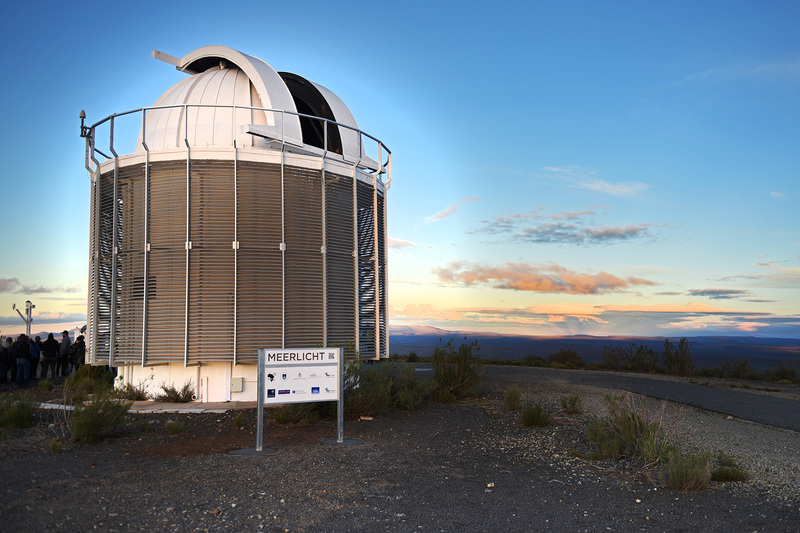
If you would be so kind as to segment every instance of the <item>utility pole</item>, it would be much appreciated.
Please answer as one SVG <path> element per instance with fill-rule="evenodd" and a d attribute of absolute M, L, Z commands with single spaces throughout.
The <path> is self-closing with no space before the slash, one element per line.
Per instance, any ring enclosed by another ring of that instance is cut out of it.
<path fill-rule="evenodd" d="M 19 315 L 23 320 L 26 324 L 26 336 L 30 337 L 31 332 L 32 314 L 32 310 L 36 307 L 30 300 L 26 300 L 26 314 L 24 315 L 16 308 L 16 304 L 12 304 L 12 309 L 16 310 Z"/>

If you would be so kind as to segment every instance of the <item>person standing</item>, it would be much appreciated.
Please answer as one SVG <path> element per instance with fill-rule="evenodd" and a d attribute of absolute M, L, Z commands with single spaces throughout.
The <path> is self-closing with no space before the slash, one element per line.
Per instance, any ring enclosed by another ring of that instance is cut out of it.
<path fill-rule="evenodd" d="M 56 364 L 59 353 L 60 346 L 58 340 L 57 342 L 51 332 L 43 343 L 42 358 L 42 372 L 41 376 L 43 379 L 47 377 L 49 367 L 51 370 L 52 379 L 55 380 L 57 374 L 56 369 Z"/>
<path fill-rule="evenodd" d="M 16 384 L 19 386 L 27 386 L 30 376 L 31 349 L 26 334 L 21 334 L 15 344 L 16 350 L 17 373 L 16 378 Z"/>
<path fill-rule="evenodd" d="M 71 340 L 69 337 L 68 331 L 64 330 L 62 333 L 62 337 L 60 345 L 59 354 L 57 362 L 57 373 L 63 377 L 67 377 L 69 361 L 71 353 Z"/>
<path fill-rule="evenodd" d="M 40 359 L 41 352 L 40 347 L 41 342 L 40 339 L 38 344 L 35 340 L 28 337 L 28 342 L 30 353 L 30 361 L 29 378 L 35 380 L 37 379 L 37 371 Z"/>

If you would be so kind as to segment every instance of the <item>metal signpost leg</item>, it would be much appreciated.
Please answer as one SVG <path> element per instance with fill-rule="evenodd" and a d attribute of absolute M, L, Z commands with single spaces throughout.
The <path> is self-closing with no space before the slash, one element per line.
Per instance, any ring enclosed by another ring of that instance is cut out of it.
<path fill-rule="evenodd" d="M 343 434 L 344 390 L 344 362 L 343 351 L 341 347 L 338 348 L 339 353 L 338 357 L 339 361 L 338 368 L 339 383 L 338 388 L 337 415 L 337 443 L 342 444 L 344 440 Z"/>
<path fill-rule="evenodd" d="M 257 433 L 256 452 L 261 452 L 263 445 L 263 425 L 264 393 L 265 382 L 264 379 L 265 352 L 263 350 L 259 350 L 258 355 L 258 361 L 257 378 L 258 382 L 257 389 Z"/>

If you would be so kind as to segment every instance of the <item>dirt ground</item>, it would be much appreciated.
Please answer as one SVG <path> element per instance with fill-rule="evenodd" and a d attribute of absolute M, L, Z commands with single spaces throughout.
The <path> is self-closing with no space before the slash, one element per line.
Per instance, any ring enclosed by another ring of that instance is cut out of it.
<path fill-rule="evenodd" d="M 20 432 L 0 443 L 1 531 L 482 531 L 491 530 L 514 531 L 792 531 L 800 531 L 800 501 L 776 499 L 750 483 L 736 486 L 713 484 L 707 491 L 685 494 L 664 487 L 658 479 L 624 465 L 576 458 L 573 452 L 584 454 L 591 448 L 583 433 L 589 414 L 570 416 L 556 412 L 552 426 L 536 430 L 520 426 L 517 414 L 503 410 L 503 395 L 508 383 L 530 382 L 530 388 L 556 395 L 558 383 L 539 387 L 518 370 L 491 372 L 479 395 L 452 405 L 433 405 L 417 412 L 392 411 L 369 420 L 346 420 L 344 436 L 364 443 L 356 447 L 323 446 L 322 440 L 336 437 L 336 421 L 324 420 L 309 425 L 277 425 L 265 415 L 264 445 L 277 451 L 272 455 L 237 455 L 230 452 L 255 446 L 256 409 L 200 414 L 132 414 L 114 435 L 93 446 L 67 442 L 57 454 L 50 453 L 49 442 L 59 431 L 57 412 L 43 413 L 41 426 Z M 168 422 L 183 422 L 182 432 L 170 436 L 165 428 Z M 242 428 L 234 427 L 234 417 L 242 413 Z"/>

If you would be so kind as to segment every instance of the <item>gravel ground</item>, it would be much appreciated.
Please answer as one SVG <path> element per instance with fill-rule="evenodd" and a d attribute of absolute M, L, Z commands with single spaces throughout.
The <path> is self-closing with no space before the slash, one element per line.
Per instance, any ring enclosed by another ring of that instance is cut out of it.
<path fill-rule="evenodd" d="M 56 455 L 48 451 L 51 430 L 31 430 L 0 444 L 2 531 L 388 531 L 640 531 L 800 531 L 800 492 L 798 488 L 799 434 L 756 426 L 693 408 L 684 410 L 676 432 L 685 447 L 732 453 L 753 476 L 749 483 L 714 485 L 704 492 L 686 494 L 665 488 L 654 478 L 625 465 L 574 458 L 570 452 L 590 450 L 582 429 L 588 417 L 605 414 L 601 398 L 609 391 L 601 386 L 576 385 L 542 369 L 492 369 L 479 397 L 453 405 L 436 405 L 414 413 L 394 411 L 371 420 L 347 421 L 344 436 L 364 442 L 358 447 L 321 446 L 320 440 L 336 436 L 335 422 L 324 421 L 304 426 L 277 426 L 271 423 L 265 428 L 265 445 L 278 450 L 273 456 L 241 456 L 227 452 L 255 445 L 255 409 L 245 410 L 242 430 L 231 424 L 236 413 L 192 415 L 136 414 L 119 435 L 92 446 L 68 444 Z M 509 384 L 520 384 L 525 402 L 542 401 L 554 414 L 554 424 L 544 429 L 526 429 L 517 422 L 517 414 L 503 412 L 503 393 Z M 582 395 L 585 414 L 573 418 L 557 413 L 559 396 L 572 392 Z M 170 420 L 183 421 L 184 431 L 169 437 L 163 427 Z M 667 402 L 664 408 L 667 421 L 678 407 Z"/>

